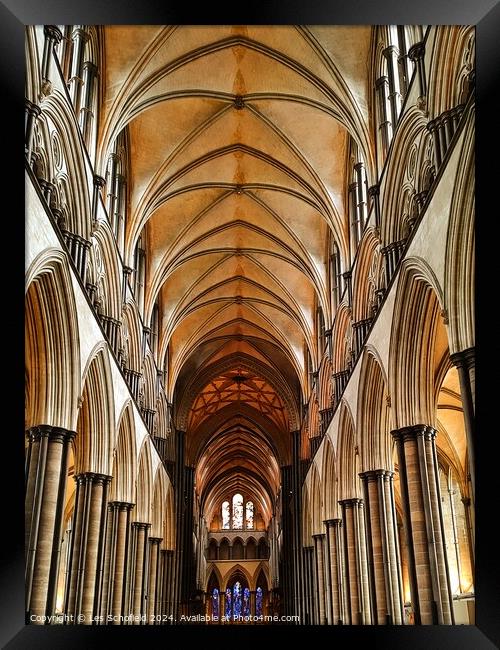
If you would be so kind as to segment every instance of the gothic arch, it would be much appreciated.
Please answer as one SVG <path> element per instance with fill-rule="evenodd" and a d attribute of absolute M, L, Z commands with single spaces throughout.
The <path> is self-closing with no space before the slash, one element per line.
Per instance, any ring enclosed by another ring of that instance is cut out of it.
<path fill-rule="evenodd" d="M 441 318 L 443 302 L 442 292 L 433 272 L 424 261 L 418 258 L 407 258 L 403 263 L 398 283 L 392 322 L 389 361 L 389 391 L 392 400 L 393 424 L 395 428 L 417 424 L 425 424 L 433 426 L 435 415 L 433 394 L 434 380 L 434 360 L 433 355 L 438 319 Z"/>
<path fill-rule="evenodd" d="M 408 234 L 405 230 L 407 226 L 403 217 L 411 217 L 410 213 L 405 215 L 405 206 L 407 211 L 411 206 L 407 201 L 417 192 L 418 180 L 417 160 L 419 150 L 427 141 L 426 119 L 421 111 L 416 107 L 410 107 L 403 115 L 392 143 L 390 162 L 385 179 L 383 195 L 384 199 L 381 204 L 382 221 L 380 238 L 382 246 L 402 240 Z M 406 198 L 407 206 L 403 203 Z"/>
<path fill-rule="evenodd" d="M 26 427 L 41 424 L 48 424 L 74 430 L 77 418 L 77 402 L 80 392 L 80 364 L 78 319 L 70 274 L 66 255 L 58 249 L 47 249 L 34 260 L 27 271 L 26 278 L 25 320 L 26 378 L 26 391 L 30 398 L 26 403 Z"/>
<path fill-rule="evenodd" d="M 454 188 L 446 243 L 444 293 L 445 307 L 449 322 L 450 353 L 454 353 L 474 346 L 475 342 L 474 311 L 475 307 L 474 266 L 475 178 L 474 133 L 474 111 L 467 116 L 466 135 L 462 149 Z"/>
<path fill-rule="evenodd" d="M 151 516 L 152 492 L 153 487 L 152 480 L 152 466 L 150 442 L 148 437 L 145 437 L 140 452 L 139 457 L 137 479 L 137 498 L 135 512 L 135 520 L 140 522 L 151 523 Z"/>
<path fill-rule="evenodd" d="M 324 514 L 325 519 L 329 519 L 336 518 L 338 511 L 338 481 L 336 467 L 335 454 L 333 446 L 327 435 L 324 440 L 323 447 L 322 480 L 323 491 L 322 500 L 323 500 Z"/>
<path fill-rule="evenodd" d="M 348 406 L 343 400 L 340 407 L 338 442 L 338 474 L 340 481 L 339 500 L 352 498 L 360 496 L 360 489 L 358 475 L 359 470 L 357 460 L 357 447 L 353 419 Z"/>
<path fill-rule="evenodd" d="M 127 301 L 123 306 L 122 312 L 123 326 L 123 346 L 125 350 L 125 364 L 127 368 L 139 373 L 142 367 L 142 328 L 135 303 L 131 301 Z"/>
<path fill-rule="evenodd" d="M 380 242 L 377 234 L 374 228 L 368 228 L 365 232 L 357 253 L 356 264 L 353 281 L 353 297 L 352 318 L 354 322 L 373 317 L 376 304 L 376 300 L 375 291 L 379 288 L 378 284 L 380 275 L 381 256 L 380 255 Z"/>
<path fill-rule="evenodd" d="M 136 438 L 135 426 L 131 400 L 129 398 L 125 403 L 122 409 L 118 422 L 116 445 L 113 454 L 113 477 L 110 500 L 131 503 L 135 503 L 136 497 L 136 489 L 135 484 L 137 473 L 137 461 Z"/>
<path fill-rule="evenodd" d="M 390 438 L 390 422 L 389 399 L 386 382 L 381 365 L 375 353 L 368 349 L 364 353 L 361 366 L 358 394 L 358 406 L 357 425 L 360 433 L 361 447 L 361 471 L 380 469 L 392 469 L 392 442 Z"/>
<path fill-rule="evenodd" d="M 78 473 L 92 471 L 110 476 L 111 452 L 113 448 L 115 427 L 114 418 L 114 397 L 109 356 L 105 342 L 100 341 L 89 356 L 82 378 L 83 387 L 75 441 L 75 465 Z"/>
<path fill-rule="evenodd" d="M 471 82 L 469 75 L 474 71 L 475 43 L 475 26 L 443 26 L 436 35 L 432 53 L 428 84 L 429 112 L 431 119 L 437 117 L 444 111 L 466 102 Z"/>
<path fill-rule="evenodd" d="M 93 246 L 93 256 L 95 267 L 92 271 L 95 283 L 98 287 L 98 291 L 99 297 L 102 302 L 99 311 L 109 317 L 119 320 L 121 312 L 121 275 L 114 237 L 107 221 L 99 220 L 92 234 Z"/>

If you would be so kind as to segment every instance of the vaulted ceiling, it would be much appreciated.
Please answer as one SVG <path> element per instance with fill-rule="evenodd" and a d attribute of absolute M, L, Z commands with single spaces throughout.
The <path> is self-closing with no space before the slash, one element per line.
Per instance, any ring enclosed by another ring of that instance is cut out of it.
<path fill-rule="evenodd" d="M 156 300 L 161 306 L 161 359 L 168 353 L 168 397 L 184 407 L 190 460 L 197 465 L 197 490 L 215 507 L 222 492 L 247 480 L 268 519 L 279 482 L 277 467 L 290 461 L 289 430 L 295 425 L 301 401 L 308 399 L 304 351 L 308 347 L 314 366 L 318 364 L 314 327 L 317 304 L 322 306 L 327 325 L 331 322 L 327 277 L 329 231 L 345 254 L 348 244 L 345 201 L 348 135 L 356 141 L 370 172 L 374 153 L 368 134 L 370 27 L 220 26 L 113 26 L 105 28 L 105 94 L 100 121 L 100 165 L 102 169 L 113 141 L 123 128 L 128 127 L 130 166 L 125 262 L 132 266 L 134 248 L 141 233 L 147 243 L 147 277 L 144 322 L 148 322 Z"/>

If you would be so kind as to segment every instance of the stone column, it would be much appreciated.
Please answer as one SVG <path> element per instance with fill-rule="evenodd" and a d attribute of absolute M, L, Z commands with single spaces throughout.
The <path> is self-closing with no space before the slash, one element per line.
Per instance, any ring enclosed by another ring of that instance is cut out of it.
<path fill-rule="evenodd" d="M 324 522 L 327 529 L 327 557 L 329 566 L 330 582 L 330 599 L 332 611 L 332 624 L 339 624 L 344 622 L 342 560 L 342 519 L 331 519 Z"/>
<path fill-rule="evenodd" d="M 125 561 L 127 554 L 129 538 L 128 536 L 130 512 L 134 504 L 122 502 L 113 502 L 112 505 L 115 511 L 115 516 L 113 536 L 114 540 L 113 548 L 112 565 L 113 570 L 110 574 L 109 603 L 110 614 L 114 617 L 122 615 L 124 607 L 125 591 L 125 583 L 127 572 Z M 120 620 L 112 620 L 111 624 L 120 624 Z"/>
<path fill-rule="evenodd" d="M 453 624 L 453 617 L 447 560 L 444 545 L 444 532 L 442 518 L 435 439 L 436 432 L 432 427 L 425 425 L 413 425 L 392 432 L 397 448 L 406 541 L 408 551 L 410 586 L 416 624 Z"/>
<path fill-rule="evenodd" d="M 368 195 L 372 201 L 374 209 L 375 217 L 375 228 L 380 229 L 381 220 L 380 209 L 380 185 L 376 184 L 369 187 L 368 191 Z"/>
<path fill-rule="evenodd" d="M 92 221 L 95 223 L 97 220 L 98 215 L 99 195 L 106 183 L 105 179 L 98 175 L 93 175 L 93 185 L 92 208 Z"/>
<path fill-rule="evenodd" d="M 83 82 L 83 61 L 85 45 L 90 36 L 85 30 L 84 25 L 76 25 L 72 33 L 73 47 L 73 53 L 71 65 L 71 76 L 68 82 L 69 92 L 76 115 L 79 115 L 81 100 L 81 93 Z"/>
<path fill-rule="evenodd" d="M 77 482 L 70 549 L 68 579 L 67 583 L 68 587 L 66 600 L 65 613 L 83 617 L 78 623 L 91 624 L 95 611 L 96 591 L 102 534 L 103 514 L 106 502 L 106 491 L 111 477 L 90 472 L 81 474 L 74 478 Z"/>
<path fill-rule="evenodd" d="M 467 449 L 468 467 L 470 476 L 472 500 L 474 500 L 475 488 L 475 462 L 474 439 L 474 422 L 475 406 L 474 402 L 475 388 L 475 352 L 474 348 L 470 348 L 463 351 L 450 355 L 450 359 L 453 365 L 457 368 L 459 377 L 466 436 L 467 442 Z"/>
<path fill-rule="evenodd" d="M 134 574 L 132 596 L 132 612 L 135 617 L 140 617 L 144 612 L 144 580 L 146 559 L 147 541 L 147 531 L 151 524 L 142 522 L 135 522 L 131 524 L 136 531 L 135 561 L 134 564 Z M 134 624 L 141 624 L 140 620 L 134 620 Z"/>
<path fill-rule="evenodd" d="M 313 537 L 315 545 L 314 547 L 315 557 L 316 583 L 316 597 L 318 602 L 319 614 L 319 625 L 326 625 L 325 584 L 325 570 L 324 565 L 323 542 L 325 535 L 323 534 L 315 534 Z"/>
<path fill-rule="evenodd" d="M 150 555 L 149 566 L 149 583 L 147 607 L 147 623 L 155 623 L 154 619 L 155 615 L 160 613 L 156 607 L 156 603 L 158 584 L 159 566 L 159 558 L 160 544 L 163 538 L 151 537 L 149 539 L 149 551 Z"/>
<path fill-rule="evenodd" d="M 425 46 L 423 42 L 420 42 L 413 45 L 408 52 L 408 58 L 416 65 L 417 71 L 417 76 L 419 87 L 419 98 L 424 98 L 427 93 L 426 79 L 424 62 L 425 50 Z"/>
<path fill-rule="evenodd" d="M 393 128 L 388 111 L 387 103 L 389 94 L 389 81 L 387 76 L 381 76 L 376 80 L 375 85 L 379 109 L 379 129 L 381 133 L 382 154 L 382 161 L 384 161 L 389 148 L 393 133 Z"/>
<path fill-rule="evenodd" d="M 44 25 L 44 35 L 45 37 L 43 54 L 42 59 L 41 73 L 42 81 L 50 84 L 50 75 L 49 75 L 51 59 L 54 53 L 54 48 L 58 45 L 62 38 L 62 33 L 56 25 Z"/>
<path fill-rule="evenodd" d="M 399 53 L 397 47 L 392 45 L 383 50 L 383 54 L 386 58 L 387 62 L 389 82 L 389 100 L 391 108 L 391 116 L 393 127 L 396 126 L 401 108 L 402 100 L 399 83 L 398 60 Z"/>
<path fill-rule="evenodd" d="M 31 157 L 33 145 L 33 139 L 36 120 L 41 115 L 41 108 L 27 99 L 25 101 L 25 154 L 27 160 L 31 167 Z"/>
<path fill-rule="evenodd" d="M 380 625 L 389 624 L 401 624 L 403 616 L 402 592 L 399 577 L 396 548 L 397 544 L 392 481 L 392 472 L 381 469 L 364 472 L 360 474 L 363 485 L 366 519 L 369 565 L 371 569 L 370 578 L 373 610 L 372 614 L 373 622 Z"/>
<path fill-rule="evenodd" d="M 30 428 L 26 473 L 25 525 L 26 557 L 26 611 L 37 616 L 54 613 L 56 596 L 60 549 L 63 534 L 62 527 L 68 467 L 67 468 L 69 447 L 75 433 L 62 428 L 45 425 Z"/>
<path fill-rule="evenodd" d="M 96 65 L 90 61 L 86 61 L 83 66 L 83 84 L 85 91 L 83 102 L 83 105 L 80 110 L 80 125 L 84 141 L 89 147 L 90 141 L 90 136 L 94 117 L 93 108 L 93 104 L 95 93 L 95 89 L 94 89 L 98 74 L 98 69 Z"/>
<path fill-rule="evenodd" d="M 346 580 L 347 607 L 350 623 L 355 625 L 370 624 L 371 620 L 370 613 L 370 604 L 368 590 L 366 547 L 363 517 L 363 501 L 359 498 L 345 499 L 339 502 L 342 508 L 344 527 L 344 557 Z"/>

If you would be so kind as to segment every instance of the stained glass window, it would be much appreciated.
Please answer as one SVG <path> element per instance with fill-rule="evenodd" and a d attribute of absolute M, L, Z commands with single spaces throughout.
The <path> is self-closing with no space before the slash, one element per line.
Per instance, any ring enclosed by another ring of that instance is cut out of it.
<path fill-rule="evenodd" d="M 241 494 L 237 493 L 233 496 L 233 529 L 243 529 L 243 498 Z"/>
<path fill-rule="evenodd" d="M 256 616 L 261 616 L 262 614 L 262 607 L 263 595 L 262 588 L 258 587 L 256 591 Z"/>
<path fill-rule="evenodd" d="M 245 517 L 246 521 L 246 528 L 249 529 L 253 529 L 254 525 L 254 505 L 252 501 L 248 501 L 246 504 L 246 513 Z"/>
<path fill-rule="evenodd" d="M 233 592 L 234 606 L 233 604 L 234 617 L 239 617 L 241 614 L 241 608 L 242 604 L 241 595 L 241 586 L 240 582 L 236 582 L 233 588 Z"/>
<path fill-rule="evenodd" d="M 222 505 L 222 528 L 225 529 L 229 529 L 230 527 L 230 506 L 228 501 L 224 501 Z"/>
<path fill-rule="evenodd" d="M 218 618 L 219 616 L 219 590 L 216 588 L 214 588 L 212 594 L 212 616 Z"/>
<path fill-rule="evenodd" d="M 229 586 L 226 590 L 225 615 L 227 619 L 230 619 L 232 615 L 232 592 Z"/>
<path fill-rule="evenodd" d="M 243 616 L 246 616 L 245 617 L 250 615 L 250 591 L 248 587 L 246 587 L 243 592 Z"/>

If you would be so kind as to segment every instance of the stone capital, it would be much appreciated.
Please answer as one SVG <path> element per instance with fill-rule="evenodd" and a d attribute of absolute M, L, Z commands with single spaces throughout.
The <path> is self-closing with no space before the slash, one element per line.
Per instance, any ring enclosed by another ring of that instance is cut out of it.
<path fill-rule="evenodd" d="M 55 25 L 44 25 L 44 32 L 45 36 L 53 40 L 56 45 L 61 41 L 63 37 L 62 33 L 59 28 Z"/>
<path fill-rule="evenodd" d="M 424 424 L 418 424 L 411 426 L 403 427 L 399 429 L 391 431 L 391 435 L 396 441 L 400 440 L 404 442 L 404 441 L 417 438 L 421 436 L 427 439 L 435 438 L 436 434 L 436 430 L 432 427 L 428 425 Z"/>
<path fill-rule="evenodd" d="M 363 499 L 359 498 L 355 497 L 357 498 L 351 498 L 338 501 L 339 504 L 343 507 L 347 508 L 362 507 L 363 505 Z"/>
<path fill-rule="evenodd" d="M 408 57 L 412 62 L 416 62 L 418 60 L 423 58 L 425 53 L 425 45 L 422 41 L 413 45 L 408 51 Z"/>

